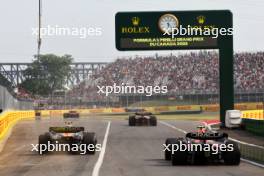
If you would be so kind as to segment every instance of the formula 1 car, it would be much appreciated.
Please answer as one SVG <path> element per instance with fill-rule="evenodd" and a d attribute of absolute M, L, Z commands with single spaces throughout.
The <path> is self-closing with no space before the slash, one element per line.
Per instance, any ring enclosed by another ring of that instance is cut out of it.
<path fill-rule="evenodd" d="M 79 153 L 78 149 L 73 151 L 73 146 L 74 146 L 79 148 L 81 144 L 85 144 L 87 151 L 84 153 L 89 154 L 95 154 L 95 150 L 97 142 L 97 140 L 96 136 L 94 132 L 86 132 L 84 128 L 85 127 L 74 127 L 70 125 L 70 123 L 69 122 L 66 126 L 60 127 L 51 127 L 49 128 L 49 132 L 47 132 L 39 136 L 39 146 L 44 145 L 48 146 L 50 142 L 50 144 L 58 144 L 60 143 L 65 144 L 69 144 L 70 148 L 69 152 L 73 153 Z M 41 151 L 44 154 L 48 153 L 48 149 L 46 149 Z M 90 146 L 89 148 L 86 146 Z M 93 144 L 92 145 L 92 146 L 89 145 Z M 39 150 L 40 152 L 40 147 Z"/>
<path fill-rule="evenodd" d="M 79 118 L 79 113 L 76 111 L 70 111 L 68 112 L 63 114 L 63 117 L 66 118 Z"/>
<path fill-rule="evenodd" d="M 228 133 L 222 133 L 214 131 L 209 131 L 203 126 L 199 126 L 197 132 L 191 132 L 186 134 L 185 138 L 167 138 L 165 142 L 167 149 L 165 149 L 165 160 L 171 160 L 172 165 L 198 164 L 205 164 L 209 162 L 216 162 L 223 161 L 227 165 L 239 165 L 241 153 L 237 143 L 232 141 L 228 140 Z M 181 147 L 185 149 L 185 150 L 180 149 L 180 146 L 185 146 L 187 147 Z"/>
<path fill-rule="evenodd" d="M 37 120 L 41 120 L 41 111 L 37 110 L 35 110 L 35 119 Z"/>
<path fill-rule="evenodd" d="M 152 113 L 148 112 L 136 112 L 135 115 L 133 115 L 129 116 L 129 118 L 128 122 L 129 126 L 137 126 L 135 125 L 144 126 L 142 125 L 151 126 L 157 126 L 157 120 L 156 115 L 155 117 Z"/>

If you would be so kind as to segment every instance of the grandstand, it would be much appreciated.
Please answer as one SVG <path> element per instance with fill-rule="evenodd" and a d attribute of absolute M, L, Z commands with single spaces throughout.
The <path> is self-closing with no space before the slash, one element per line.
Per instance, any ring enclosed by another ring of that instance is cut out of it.
<path fill-rule="evenodd" d="M 103 69 L 93 74 L 91 78 L 86 80 L 68 92 L 68 97 L 81 97 L 81 101 L 89 104 L 92 102 L 95 104 L 104 101 L 109 104 L 112 104 L 124 106 L 139 101 L 153 100 L 176 99 L 178 103 L 183 99 L 182 103 L 190 102 L 191 104 L 214 103 L 218 103 L 219 79 L 219 63 L 218 52 L 214 51 L 201 51 L 175 55 L 157 56 L 137 56 L 133 58 L 119 58 L 114 62 L 109 64 Z M 264 81 L 264 52 L 243 52 L 234 54 L 234 74 L 236 98 L 236 102 L 257 102 L 263 100 Z M 161 86 L 166 85 L 168 88 L 168 95 L 155 95 L 151 97 L 132 95 L 119 95 L 119 102 L 116 96 L 107 97 L 97 94 L 97 85 L 103 86 L 112 85 L 115 83 L 120 86 L 123 83 L 130 85 L 139 85 L 146 86 L 150 85 L 154 86 L 158 85 Z"/>
<path fill-rule="evenodd" d="M 75 85 L 71 90 L 57 97 L 53 96 L 51 100 L 47 100 L 51 97 L 38 97 L 31 95 L 25 90 L 18 87 L 12 87 L 12 84 L 2 75 L 0 75 L 0 84 L 8 89 L 13 96 L 19 100 L 28 101 L 33 101 L 36 99 L 44 100 L 55 107 L 59 108 L 64 107 L 80 106 L 84 107 L 103 106 L 109 106 L 122 107 L 131 105 L 144 104 L 170 105 L 195 104 L 215 104 L 219 103 L 219 58 L 217 50 L 204 50 L 197 52 L 189 52 L 177 54 L 147 56 L 121 57 L 101 68 L 93 71 L 92 74 L 79 84 Z M 234 75 L 235 99 L 236 103 L 247 102 L 262 102 L 264 98 L 264 52 L 242 52 L 234 54 Z M 97 93 L 98 89 L 97 86 L 103 86 L 112 85 L 115 83 L 119 85 L 123 84 L 139 86 L 167 86 L 168 90 L 168 94 L 155 94 L 150 97 L 134 94 L 123 94 L 106 96 Z"/>

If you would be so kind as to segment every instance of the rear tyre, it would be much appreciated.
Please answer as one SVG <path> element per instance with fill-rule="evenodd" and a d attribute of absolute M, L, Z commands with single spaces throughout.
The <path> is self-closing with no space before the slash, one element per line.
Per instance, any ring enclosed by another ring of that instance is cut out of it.
<path fill-rule="evenodd" d="M 39 136 L 39 143 L 38 150 L 39 154 L 44 154 L 48 153 L 48 142 L 51 142 L 51 139 L 49 133 L 46 133 Z M 43 146 L 45 147 L 40 147 Z"/>
<path fill-rule="evenodd" d="M 92 133 L 84 132 L 83 140 L 83 144 L 86 144 L 87 152 L 87 154 L 93 154 L 91 155 L 95 154 L 97 141 L 95 133 Z"/>
<path fill-rule="evenodd" d="M 70 144 L 70 152 L 68 153 L 75 155 L 79 154 L 80 152 L 79 146 L 78 146 L 77 142 L 72 141 Z"/>
<path fill-rule="evenodd" d="M 233 151 L 229 151 L 223 152 L 223 156 L 224 162 L 226 165 L 238 165 L 240 164 L 240 160 L 241 154 L 237 143 L 229 140 L 226 142 L 226 146 L 231 145 L 233 145 Z"/>
<path fill-rule="evenodd" d="M 157 126 L 157 118 L 155 116 L 151 116 L 150 119 L 150 125 L 153 126 Z"/>
<path fill-rule="evenodd" d="M 174 153 L 172 153 L 171 157 L 172 165 L 183 165 L 187 164 L 188 151 L 184 151 L 176 150 L 178 151 L 174 151 Z M 181 143 L 186 145 L 186 143 L 180 140 L 177 140 L 176 143 L 179 147 L 180 146 L 180 142 Z"/>
<path fill-rule="evenodd" d="M 206 161 L 205 153 L 202 151 L 197 151 L 195 152 L 193 158 L 194 156 L 193 160 L 193 164 L 198 165 L 202 165 L 206 164 L 207 160 Z"/>
<path fill-rule="evenodd" d="M 135 116 L 129 116 L 129 126 L 135 126 L 136 124 L 136 120 Z"/>
<path fill-rule="evenodd" d="M 175 138 L 167 138 L 165 142 L 166 146 L 170 145 L 169 146 L 167 150 L 166 148 L 164 153 L 165 157 L 165 160 L 169 161 L 170 159 L 171 161 L 171 156 L 172 152 L 171 154 L 172 146 L 173 143 L 174 145 L 177 141 L 177 139 Z"/>

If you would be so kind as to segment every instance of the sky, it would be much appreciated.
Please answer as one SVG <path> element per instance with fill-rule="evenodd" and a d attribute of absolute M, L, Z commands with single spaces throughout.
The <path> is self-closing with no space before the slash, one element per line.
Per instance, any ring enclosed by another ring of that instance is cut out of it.
<path fill-rule="evenodd" d="M 41 54 L 52 53 L 59 55 L 68 54 L 72 55 L 76 61 L 83 62 L 110 62 L 121 56 L 150 55 L 154 55 L 154 53 L 163 54 L 171 53 L 171 51 L 150 51 L 140 52 L 136 51 L 130 52 L 118 51 L 115 47 L 115 39 L 114 18 L 116 13 L 120 11 L 157 11 L 198 10 L 205 10 L 228 9 L 232 11 L 234 24 L 234 52 L 249 51 L 264 51 L 264 34 L 263 30 L 264 26 L 264 0 L 184 0 L 186 1 L 178 0 L 43 0 L 42 7 L 42 27 L 55 26 L 73 28 L 77 27 L 94 28 L 101 28 L 101 36 L 89 36 L 83 39 L 77 36 L 46 36 L 42 38 Z M 38 0 L 1 0 L 0 11 L 0 62 L 31 62 L 34 56 L 37 52 L 37 36 L 33 34 L 33 28 L 36 28 L 38 24 Z"/>

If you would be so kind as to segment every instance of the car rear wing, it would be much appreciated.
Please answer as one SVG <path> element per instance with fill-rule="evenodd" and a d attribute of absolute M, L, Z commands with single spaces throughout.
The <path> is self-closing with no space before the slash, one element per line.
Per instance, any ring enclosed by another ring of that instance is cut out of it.
<path fill-rule="evenodd" d="M 219 132 L 213 133 L 200 133 L 196 132 L 198 133 L 188 133 L 186 134 L 186 138 L 201 140 L 217 140 L 225 138 L 228 138 L 228 134 L 226 133 L 217 133 Z"/>
<path fill-rule="evenodd" d="M 84 131 L 84 127 L 50 127 L 49 130 L 50 132 L 61 133 L 75 133 L 79 132 Z"/>
<path fill-rule="evenodd" d="M 143 115 L 141 116 L 147 115 L 145 116 L 150 115 L 154 115 L 150 112 L 136 112 L 135 115 Z"/>

